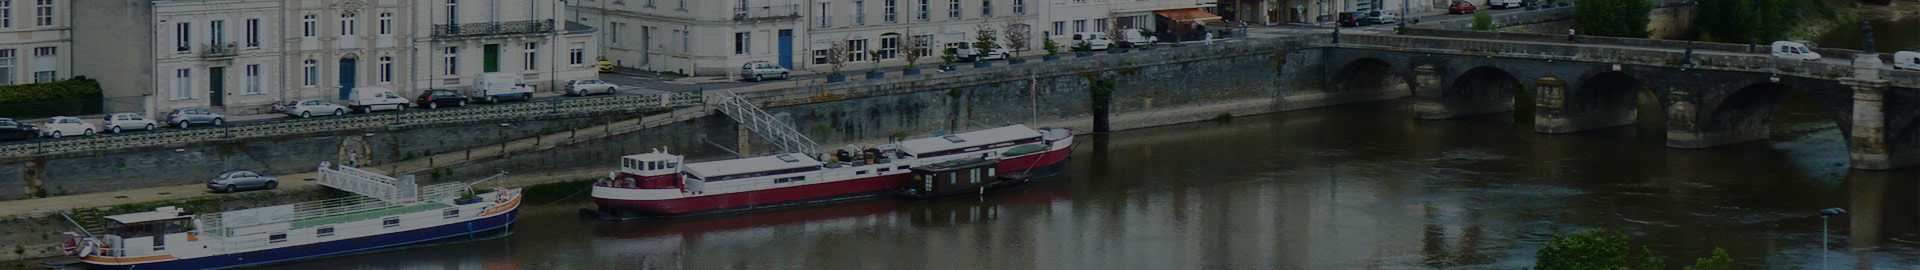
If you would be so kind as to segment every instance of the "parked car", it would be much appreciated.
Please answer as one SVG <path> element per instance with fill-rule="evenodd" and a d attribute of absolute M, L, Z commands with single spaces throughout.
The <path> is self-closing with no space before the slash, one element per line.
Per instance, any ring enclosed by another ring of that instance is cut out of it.
<path fill-rule="evenodd" d="M 1817 61 L 1823 57 L 1819 53 L 1811 51 L 1808 46 L 1804 43 L 1792 41 L 1774 41 L 1770 47 L 1772 55 L 1779 58 L 1788 59 L 1812 61 Z"/>
<path fill-rule="evenodd" d="M 1527 1 L 1521 0 L 1487 0 L 1487 6 L 1491 7 L 1503 9 L 1507 9 L 1524 7 L 1527 5 Z"/>
<path fill-rule="evenodd" d="M 106 117 L 103 122 L 107 129 L 113 133 L 120 133 L 124 129 L 152 130 L 156 128 L 156 122 L 139 114 L 133 113 L 115 113 Z"/>
<path fill-rule="evenodd" d="M 1448 10 L 1448 14 L 1471 14 L 1477 12 L 1477 6 L 1474 5 L 1467 1 L 1461 0 L 1455 0 L 1449 5 Z"/>
<path fill-rule="evenodd" d="M 218 126 L 223 124 L 225 116 L 219 113 L 200 108 L 179 108 L 169 113 L 166 122 L 180 128 L 187 128 L 194 124 L 209 124 Z"/>
<path fill-rule="evenodd" d="M 41 129 L 42 136 L 57 138 L 76 134 L 86 136 L 94 135 L 98 129 L 94 124 L 87 122 L 75 117 L 58 116 L 51 118 L 49 122 L 45 123 Z"/>
<path fill-rule="evenodd" d="M 617 93 L 618 85 L 609 83 L 596 79 L 578 79 L 570 81 L 566 84 L 566 94 L 571 95 L 583 96 L 596 93 L 613 95 Z"/>
<path fill-rule="evenodd" d="M 1082 33 L 1078 34 L 1073 34 L 1071 37 L 1074 43 L 1072 44 L 1077 44 L 1084 42 L 1090 46 L 1092 50 L 1106 50 L 1112 48 L 1115 42 L 1104 34 L 1096 33 Z"/>
<path fill-rule="evenodd" d="M 300 101 L 293 106 L 287 109 L 284 113 L 288 115 L 303 118 L 309 118 L 314 115 L 326 115 L 330 116 L 337 115 L 344 115 L 347 111 L 347 107 L 324 100 L 314 99 Z"/>
<path fill-rule="evenodd" d="M 946 47 L 955 49 L 959 54 L 960 60 L 966 62 L 973 62 L 990 60 L 1007 59 L 1006 53 L 1001 51 L 1001 47 L 997 47 L 990 49 L 987 53 L 983 54 L 978 53 L 974 48 L 972 43 L 966 42 L 957 42 L 955 43 L 948 43 Z"/>
<path fill-rule="evenodd" d="M 1370 19 L 1375 24 L 1391 24 L 1398 23 L 1398 15 L 1392 12 L 1381 10 L 1373 10 L 1366 13 L 1365 19 Z"/>
<path fill-rule="evenodd" d="M 1143 30 L 1129 28 L 1121 31 L 1122 35 L 1118 38 L 1121 44 L 1125 44 L 1127 46 L 1139 46 L 1143 44 L 1147 44 L 1149 45 L 1157 43 L 1158 41 L 1157 37 L 1149 34 Z"/>
<path fill-rule="evenodd" d="M 1337 24 L 1340 26 L 1355 27 L 1369 25 L 1373 23 L 1373 21 L 1369 19 L 1365 19 L 1365 14 L 1358 12 L 1342 12 L 1337 14 Z"/>
<path fill-rule="evenodd" d="M 743 65 L 741 73 L 742 78 L 754 81 L 762 81 L 770 77 L 775 77 L 783 79 L 789 78 L 790 71 L 786 68 L 768 61 L 753 61 Z"/>
<path fill-rule="evenodd" d="M 273 176 L 265 175 L 245 170 L 234 170 L 225 172 L 207 181 L 207 187 L 212 190 L 223 192 L 232 193 L 242 189 L 273 189 L 277 187 L 277 178 Z"/>
<path fill-rule="evenodd" d="M 523 83 L 520 75 L 511 73 L 495 72 L 476 74 L 476 84 L 467 95 L 474 98 L 481 99 L 489 103 L 498 103 L 505 100 L 513 100 L 528 101 L 532 99 L 533 88 Z"/>
<path fill-rule="evenodd" d="M 9 118 L 0 118 L 0 140 L 27 140 L 40 136 L 39 131 L 37 127 L 18 122 Z"/>
<path fill-rule="evenodd" d="M 382 87 L 356 87 L 350 93 L 348 103 L 348 107 L 366 114 L 377 110 L 404 110 L 409 107 L 408 100 L 398 95 L 389 89 Z"/>
<path fill-rule="evenodd" d="M 603 58 L 598 60 L 596 64 L 598 72 L 603 73 L 608 73 L 613 71 L 615 67 L 612 61 L 607 60 Z"/>
<path fill-rule="evenodd" d="M 1916 70 L 1920 70 L 1920 52 L 1910 51 L 1900 51 L 1895 53 L 1894 54 L 1894 63 L 1893 65 L 1895 69 Z"/>
<path fill-rule="evenodd" d="M 416 104 L 421 107 L 429 109 L 436 109 L 443 106 L 456 106 L 463 107 L 467 104 L 469 97 L 456 91 L 441 89 L 432 89 L 424 92 L 416 98 Z"/>

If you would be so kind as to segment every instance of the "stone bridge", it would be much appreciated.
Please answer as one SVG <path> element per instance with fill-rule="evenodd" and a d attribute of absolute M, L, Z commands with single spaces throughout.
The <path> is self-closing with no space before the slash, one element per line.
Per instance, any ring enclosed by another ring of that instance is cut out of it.
<path fill-rule="evenodd" d="M 1581 37 L 1578 43 L 1569 43 L 1566 36 L 1417 29 L 1400 36 L 1344 35 L 1328 46 L 1322 60 L 1330 72 L 1323 82 L 1330 94 L 1345 92 L 1378 92 L 1401 87 L 1411 90 L 1416 118 L 1437 120 L 1515 110 L 1516 106 L 1533 106 L 1535 132 L 1557 134 L 1628 125 L 1635 121 L 1638 97 L 1645 92 L 1660 100 L 1668 126 L 1667 146 L 1675 148 L 1702 148 L 1767 139 L 1772 116 L 1787 92 L 1799 92 L 1813 98 L 1846 136 L 1853 169 L 1891 169 L 1920 163 L 1920 76 L 1920 72 L 1893 70 L 1883 64 L 1888 55 L 1864 55 L 1853 51 L 1821 50 L 1828 59 L 1818 61 L 1774 59 L 1762 48 L 1750 53 L 1748 45 L 1671 42 L 1636 39 Z M 1532 100 L 1514 100 L 1523 93 Z"/>

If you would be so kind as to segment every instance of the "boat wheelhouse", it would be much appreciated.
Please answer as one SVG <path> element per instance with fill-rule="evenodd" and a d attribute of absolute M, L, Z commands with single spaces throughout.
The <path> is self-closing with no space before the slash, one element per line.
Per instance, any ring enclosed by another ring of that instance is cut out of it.
<path fill-rule="evenodd" d="M 934 198 L 965 194 L 984 194 L 987 190 L 1021 184 L 1032 179 L 1022 172 L 1004 173 L 997 170 L 1000 160 L 975 158 L 953 160 L 914 168 L 910 182 L 896 193 L 903 197 L 922 199 Z"/>
<path fill-rule="evenodd" d="M 93 267 L 133 269 L 211 269 L 250 266 L 322 257 L 441 240 L 482 238 L 503 235 L 516 217 L 520 201 L 518 188 L 474 194 L 467 183 L 450 183 L 426 186 L 415 185 L 410 177 L 394 178 L 350 167 L 329 168 L 323 163 L 318 177 L 323 185 L 359 194 L 342 198 L 204 214 L 196 214 L 174 206 L 159 207 L 153 211 L 107 216 L 103 228 L 82 228 L 81 233 L 70 232 L 62 250 Z"/>

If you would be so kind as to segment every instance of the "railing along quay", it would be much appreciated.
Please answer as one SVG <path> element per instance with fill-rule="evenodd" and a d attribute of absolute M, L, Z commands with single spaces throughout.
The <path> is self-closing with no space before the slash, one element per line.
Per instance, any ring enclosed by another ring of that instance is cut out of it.
<path fill-rule="evenodd" d="M 550 101 L 541 101 L 431 110 L 411 110 L 393 113 L 364 114 L 306 119 L 290 119 L 217 127 L 166 130 L 125 134 L 103 134 L 90 137 L 26 142 L 0 145 L 0 161 L 11 161 L 36 157 L 167 146 L 183 146 L 189 144 L 373 130 L 478 124 L 629 112 L 653 109 L 699 105 L 704 101 L 700 92 L 680 92 L 660 95 L 630 95 Z"/>

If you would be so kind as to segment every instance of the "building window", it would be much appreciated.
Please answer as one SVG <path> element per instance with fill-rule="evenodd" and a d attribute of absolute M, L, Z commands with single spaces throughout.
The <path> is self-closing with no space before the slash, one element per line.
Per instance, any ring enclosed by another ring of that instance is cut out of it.
<path fill-rule="evenodd" d="M 880 41 L 880 48 L 878 58 L 881 60 L 893 59 L 899 56 L 900 36 L 896 34 L 892 34 L 888 35 L 883 35 Z"/>
<path fill-rule="evenodd" d="M 538 69 L 536 64 L 538 43 L 529 42 L 524 45 L 524 54 L 525 70 L 532 71 Z"/>
<path fill-rule="evenodd" d="M 39 71 L 34 73 L 34 83 L 49 83 L 57 81 L 57 76 L 56 71 Z"/>
<path fill-rule="evenodd" d="M 172 98 L 172 100 L 182 100 L 191 98 L 191 69 L 177 69 L 173 83 L 174 88 Z"/>
<path fill-rule="evenodd" d="M 897 22 L 897 0 L 884 0 L 884 22 L 889 23 L 893 23 Z"/>
<path fill-rule="evenodd" d="M 246 93 L 251 94 L 259 94 L 261 91 L 261 86 L 260 65 L 256 64 L 250 64 L 245 66 L 245 75 L 247 80 Z"/>
<path fill-rule="evenodd" d="M 852 7 L 852 25 L 865 25 L 864 20 L 865 16 L 864 9 L 864 1 L 854 1 Z"/>
<path fill-rule="evenodd" d="M 316 60 L 305 60 L 303 63 L 303 85 L 308 86 L 318 86 L 318 69 Z"/>
<path fill-rule="evenodd" d="M 847 41 L 848 47 L 848 62 L 858 62 L 867 60 L 867 40 L 861 39 L 856 40 L 851 40 Z"/>
<path fill-rule="evenodd" d="M 16 57 L 16 51 L 13 49 L 0 49 L 0 85 L 9 85 L 16 84 L 14 77 L 14 73 Z"/>
<path fill-rule="evenodd" d="M 677 9 L 682 11 L 686 10 L 686 0 L 679 0 Z"/>
<path fill-rule="evenodd" d="M 259 47 L 259 19 L 247 19 L 245 27 L 245 39 L 246 47 L 251 48 L 255 48 Z"/>
<path fill-rule="evenodd" d="M 386 57 L 384 56 L 379 58 L 378 62 L 379 68 L 379 81 L 385 83 L 392 82 L 392 57 Z"/>
<path fill-rule="evenodd" d="M 392 35 L 392 25 L 394 13 L 389 12 L 379 14 L 379 35 Z"/>
<path fill-rule="evenodd" d="M 585 42 L 574 42 L 570 44 L 569 55 L 569 64 L 577 66 L 586 63 L 584 62 L 585 54 L 584 56 Z"/>
<path fill-rule="evenodd" d="M 1085 20 L 1074 20 L 1073 23 L 1073 29 L 1074 33 L 1085 33 L 1087 30 L 1086 23 L 1088 22 Z"/>
<path fill-rule="evenodd" d="M 308 15 L 303 16 L 303 37 L 315 37 L 317 34 L 317 15 L 308 14 Z"/>
<path fill-rule="evenodd" d="M 0 28 L 11 28 L 11 0 L 0 0 Z"/>
<path fill-rule="evenodd" d="M 911 53 L 916 53 L 923 57 L 931 56 L 933 52 L 933 49 L 928 47 L 928 45 L 933 44 L 933 35 L 917 35 L 913 37 L 914 42 L 919 45 L 919 50 L 916 52 L 908 52 Z"/>
<path fill-rule="evenodd" d="M 1013 9 L 1013 14 L 1026 14 L 1026 6 L 1025 4 L 1026 0 L 1014 0 Z"/>
<path fill-rule="evenodd" d="M 981 0 L 982 6 L 981 13 L 981 17 L 993 17 L 992 10 L 993 12 L 992 0 Z"/>
<path fill-rule="evenodd" d="M 962 12 L 960 2 L 959 0 L 949 0 L 949 10 L 948 14 L 950 18 L 957 19 L 961 18 L 961 14 Z"/>
<path fill-rule="evenodd" d="M 445 75 L 457 75 L 457 57 L 458 47 L 456 46 L 445 47 L 443 54 Z"/>
<path fill-rule="evenodd" d="M 210 46 L 221 46 L 225 44 L 224 39 L 224 20 L 216 20 L 209 23 L 209 30 Z"/>
<path fill-rule="evenodd" d="M 1109 28 L 1109 24 L 1107 19 L 1103 18 L 1094 19 L 1094 25 L 1096 32 L 1103 33 L 1107 32 Z"/>
<path fill-rule="evenodd" d="M 191 30 L 190 23 L 186 22 L 176 23 L 176 53 L 183 54 L 190 53 L 191 49 L 191 40 L 190 36 Z"/>
<path fill-rule="evenodd" d="M 826 28 L 831 27 L 831 19 L 830 10 L 831 3 L 819 3 L 819 14 L 815 17 L 818 18 L 820 28 Z"/>
<path fill-rule="evenodd" d="M 343 13 L 341 16 L 341 26 L 340 35 L 345 36 L 350 36 L 356 34 L 355 28 L 357 19 L 357 15 L 353 13 Z"/>
<path fill-rule="evenodd" d="M 750 54 L 750 32 L 738 32 L 735 36 L 735 53 L 741 55 Z"/>
<path fill-rule="evenodd" d="M 457 0 L 447 0 L 446 4 L 446 8 L 447 20 L 448 24 L 453 24 L 457 23 L 458 10 L 457 5 Z"/>
<path fill-rule="evenodd" d="M 931 0 L 915 0 L 918 1 L 918 6 L 917 19 L 921 21 L 928 21 L 930 18 L 929 12 L 930 7 L 929 2 Z"/>
<path fill-rule="evenodd" d="M 607 38 L 609 43 L 619 43 L 619 31 L 623 25 L 622 23 L 609 23 Z"/>
<path fill-rule="evenodd" d="M 813 64 L 816 65 L 824 64 L 828 64 L 828 50 L 813 50 Z"/>
<path fill-rule="evenodd" d="M 1051 35 L 1062 35 L 1065 31 L 1065 21 L 1056 21 L 1052 23 L 1052 30 Z"/>
<path fill-rule="evenodd" d="M 54 22 L 54 0 L 36 0 L 37 5 L 36 10 L 36 26 L 51 26 Z"/>

